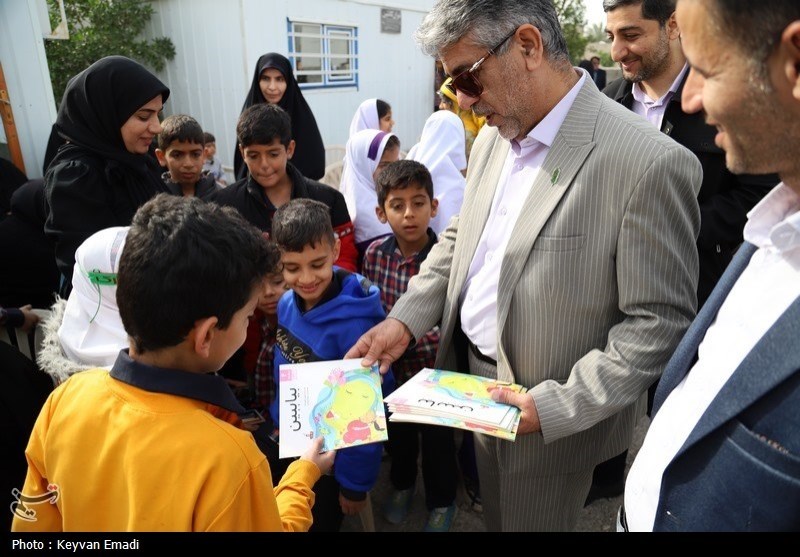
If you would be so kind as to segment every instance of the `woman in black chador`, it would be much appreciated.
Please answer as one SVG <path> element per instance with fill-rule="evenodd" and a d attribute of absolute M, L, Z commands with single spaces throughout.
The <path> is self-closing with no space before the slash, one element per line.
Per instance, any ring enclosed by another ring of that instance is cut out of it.
<path fill-rule="evenodd" d="M 160 177 L 161 170 L 150 152 L 152 140 L 161 130 L 159 114 L 169 95 L 169 88 L 137 62 L 121 56 L 110 56 L 96 62 L 70 80 L 63 97 L 55 124 L 55 130 L 65 141 L 48 167 L 45 177 L 48 211 L 45 232 L 54 243 L 58 267 L 64 278 L 63 284 L 71 284 L 76 248 L 93 233 L 108 227 L 129 225 L 137 209 L 152 197 L 167 189 Z"/>
<path fill-rule="evenodd" d="M 290 61 L 285 57 L 276 53 L 269 53 L 261 56 L 257 62 L 251 85 L 241 111 L 255 104 L 267 102 L 278 105 L 288 113 L 291 119 L 292 135 L 296 145 L 291 162 L 305 177 L 315 180 L 322 178 L 325 172 L 325 148 L 314 115 L 305 99 L 293 73 Z M 237 181 L 243 178 L 248 174 L 237 144 L 234 155 L 234 170 Z"/>

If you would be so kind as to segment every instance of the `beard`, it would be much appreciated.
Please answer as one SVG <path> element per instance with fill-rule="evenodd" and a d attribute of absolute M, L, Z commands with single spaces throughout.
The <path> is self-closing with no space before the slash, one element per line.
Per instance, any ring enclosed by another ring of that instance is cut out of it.
<path fill-rule="evenodd" d="M 484 117 L 490 114 L 494 114 L 495 118 L 500 118 L 501 124 L 492 124 L 487 121 L 487 125 L 497 127 L 499 135 L 508 141 L 518 137 L 523 133 L 523 126 L 521 120 L 511 113 L 501 115 L 493 111 L 493 109 L 487 105 L 479 103 L 472 107 L 473 113 L 477 116 Z"/>
<path fill-rule="evenodd" d="M 502 124 L 498 126 L 498 133 L 504 139 L 509 141 L 518 137 L 523 134 L 523 128 L 522 123 L 517 119 L 506 115 Z"/>
<path fill-rule="evenodd" d="M 743 86 L 743 97 L 739 104 L 741 111 L 726 118 L 733 124 L 724 128 L 729 140 L 726 150 L 726 165 L 733 174 L 763 174 L 786 171 L 788 162 L 794 159 L 786 156 L 786 146 L 795 144 L 795 139 L 800 131 L 800 124 L 786 118 L 786 113 L 781 110 L 779 103 L 774 100 L 775 91 L 766 75 L 759 75 L 755 70 L 748 83 Z"/>
<path fill-rule="evenodd" d="M 669 39 L 665 32 L 660 34 L 658 41 L 652 50 L 645 56 L 641 56 L 641 64 L 639 70 L 635 73 L 626 73 L 620 64 L 624 79 L 633 83 L 638 83 L 658 76 L 668 68 L 670 60 L 670 48 Z"/>
<path fill-rule="evenodd" d="M 503 92 L 494 97 L 492 102 L 493 106 L 486 103 L 481 99 L 471 107 L 474 115 L 484 117 L 488 115 L 494 115 L 492 119 L 499 119 L 500 123 L 487 124 L 496 127 L 500 136 L 506 140 L 515 139 L 526 132 L 524 115 L 529 111 L 530 101 L 536 97 L 519 88 L 508 87 L 508 83 L 515 83 L 516 79 L 514 67 L 506 57 L 502 57 L 498 59 L 500 66 L 500 77 L 497 82 L 503 84 Z M 496 112 L 494 106 L 498 107 L 502 112 Z"/>

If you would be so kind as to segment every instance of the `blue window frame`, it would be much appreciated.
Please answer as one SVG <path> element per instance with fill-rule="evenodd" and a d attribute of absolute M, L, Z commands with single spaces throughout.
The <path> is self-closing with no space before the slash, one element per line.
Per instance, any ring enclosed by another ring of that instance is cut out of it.
<path fill-rule="evenodd" d="M 310 89 L 358 86 L 358 31 L 356 27 L 312 22 L 292 21 L 287 19 L 289 51 L 289 55 L 297 81 L 303 89 Z"/>

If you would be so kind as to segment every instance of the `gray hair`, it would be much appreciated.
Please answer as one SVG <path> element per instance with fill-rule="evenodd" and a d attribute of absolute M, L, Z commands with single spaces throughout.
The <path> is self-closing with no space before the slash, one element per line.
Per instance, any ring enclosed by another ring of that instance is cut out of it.
<path fill-rule="evenodd" d="M 526 23 L 534 25 L 541 33 L 545 57 L 552 61 L 559 60 L 569 60 L 567 45 L 552 0 L 438 0 L 432 9 L 426 16 L 417 31 L 415 37 L 423 52 L 434 57 L 439 57 L 442 50 L 454 44 L 468 34 L 478 44 L 488 49 L 494 47 L 513 30 Z M 509 49 L 510 41 L 505 43 L 497 50 L 496 54 L 502 54 Z"/>

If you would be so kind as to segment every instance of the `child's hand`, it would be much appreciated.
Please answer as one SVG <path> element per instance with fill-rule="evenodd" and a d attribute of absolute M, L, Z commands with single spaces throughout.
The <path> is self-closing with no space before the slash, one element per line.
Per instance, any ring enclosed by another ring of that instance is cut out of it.
<path fill-rule="evenodd" d="M 331 469 L 333 465 L 336 451 L 332 450 L 321 453 L 324 441 L 322 437 L 317 437 L 306 452 L 300 457 L 301 460 L 305 460 L 315 463 L 320 470 L 322 474 L 327 474 Z"/>
<path fill-rule="evenodd" d="M 27 333 L 31 331 L 36 325 L 39 321 L 39 316 L 32 312 L 32 306 L 29 304 L 18 308 L 22 311 L 24 318 L 24 322 L 21 328 L 23 332 Z"/>
<path fill-rule="evenodd" d="M 361 510 L 365 508 L 367 500 L 365 499 L 361 501 L 353 501 L 345 497 L 340 492 L 339 497 L 340 506 L 342 510 L 345 515 L 353 515 L 358 514 Z"/>

